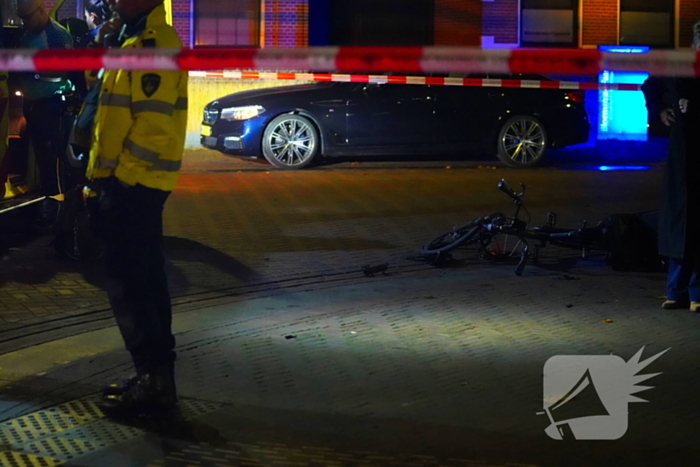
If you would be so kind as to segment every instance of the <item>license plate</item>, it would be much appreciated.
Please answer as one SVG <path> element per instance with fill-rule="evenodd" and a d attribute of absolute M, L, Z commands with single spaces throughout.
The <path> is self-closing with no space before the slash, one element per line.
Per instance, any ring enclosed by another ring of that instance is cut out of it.
<path fill-rule="evenodd" d="M 204 136 L 211 136 L 212 132 L 212 127 L 203 125 L 201 127 L 201 135 Z"/>

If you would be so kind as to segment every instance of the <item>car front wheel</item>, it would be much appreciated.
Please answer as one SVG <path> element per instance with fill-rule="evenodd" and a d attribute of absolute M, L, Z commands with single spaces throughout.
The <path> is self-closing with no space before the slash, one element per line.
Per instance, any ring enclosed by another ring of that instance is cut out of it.
<path fill-rule="evenodd" d="M 537 165 L 543 157 L 548 146 L 548 137 L 544 126 L 540 120 L 534 117 L 525 115 L 510 117 L 502 126 L 498 136 L 497 147 L 497 157 L 507 165 L 513 167 L 529 167 Z"/>
<path fill-rule="evenodd" d="M 285 114 L 277 117 L 268 124 L 263 135 L 262 148 L 263 155 L 270 164 L 280 169 L 299 169 L 308 165 L 318 153 L 320 144 L 318 132 L 310 120 L 302 116 L 291 114 Z"/>

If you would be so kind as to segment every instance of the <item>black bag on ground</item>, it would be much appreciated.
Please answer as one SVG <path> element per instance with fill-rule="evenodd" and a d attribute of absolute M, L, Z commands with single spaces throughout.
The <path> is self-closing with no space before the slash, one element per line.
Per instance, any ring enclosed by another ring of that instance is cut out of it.
<path fill-rule="evenodd" d="M 97 259 L 102 255 L 103 249 L 101 241 L 98 235 L 90 203 L 97 202 L 97 198 L 84 197 L 83 186 L 78 186 L 65 193 L 65 198 L 62 209 L 59 215 L 53 245 L 60 256 L 78 260 L 86 260 Z"/>
<path fill-rule="evenodd" d="M 606 261 L 615 271 L 633 271 L 660 272 L 664 270 L 665 265 L 663 259 L 658 253 L 658 238 L 657 233 L 658 211 L 649 211 L 633 214 L 612 214 L 602 221 L 608 251 Z"/>

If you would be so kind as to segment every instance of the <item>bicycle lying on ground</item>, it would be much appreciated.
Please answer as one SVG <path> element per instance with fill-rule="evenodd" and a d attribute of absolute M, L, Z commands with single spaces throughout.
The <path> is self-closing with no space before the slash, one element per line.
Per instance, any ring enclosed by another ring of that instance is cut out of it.
<path fill-rule="evenodd" d="M 489 216 L 477 218 L 438 236 L 422 247 L 419 252 L 422 258 L 434 264 L 440 264 L 452 257 L 449 252 L 459 247 L 463 248 L 475 246 L 482 257 L 502 260 L 518 258 L 515 274 L 521 276 L 530 254 L 529 240 L 535 241 L 535 258 L 537 258 L 540 248 L 550 245 L 579 250 L 583 259 L 593 250 L 608 251 L 607 232 L 606 226 L 603 221 L 590 228 L 585 220 L 580 228 L 570 229 L 556 227 L 556 213 L 548 212 L 546 224 L 529 229 L 530 216 L 523 202 L 526 185 L 521 183 L 522 191 L 516 194 L 504 179 L 497 185 L 499 189 L 511 198 L 516 205 L 515 212 L 511 218 L 497 211 Z M 522 209 L 526 212 L 527 218 L 522 220 L 519 216 Z"/>

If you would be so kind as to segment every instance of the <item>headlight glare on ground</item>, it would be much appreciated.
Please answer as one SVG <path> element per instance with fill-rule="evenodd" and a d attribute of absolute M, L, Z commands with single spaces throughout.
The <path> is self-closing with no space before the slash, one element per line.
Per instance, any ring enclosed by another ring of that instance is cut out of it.
<path fill-rule="evenodd" d="M 221 118 L 229 121 L 236 120 L 247 120 L 258 116 L 262 114 L 265 110 L 262 106 L 256 106 L 250 106 L 236 107 L 226 108 L 221 110 Z"/>

